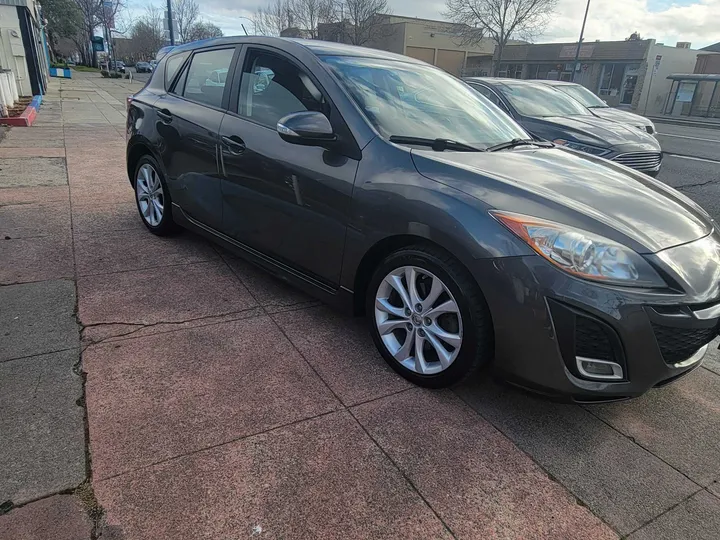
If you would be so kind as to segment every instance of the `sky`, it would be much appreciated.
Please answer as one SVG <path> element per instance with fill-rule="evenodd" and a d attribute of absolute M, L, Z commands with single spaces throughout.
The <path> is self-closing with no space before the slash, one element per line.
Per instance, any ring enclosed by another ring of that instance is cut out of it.
<path fill-rule="evenodd" d="M 720 0 L 591 0 L 584 41 L 607 40 L 622 40 L 637 30 L 643 38 L 652 38 L 667 45 L 674 45 L 678 41 L 690 41 L 693 48 L 700 48 L 720 41 Z M 241 2 L 230 0 L 197 0 L 203 17 L 221 28 L 226 35 L 243 35 L 243 24 L 249 33 L 253 33 L 252 17 L 257 8 L 267 4 L 269 0 L 248 0 Z M 555 15 L 543 34 L 536 38 L 534 42 L 577 42 L 586 4 L 585 0 L 558 0 L 558 7 Z M 442 20 L 445 9 L 445 0 L 413 0 L 411 10 L 408 0 L 388 0 L 393 14 Z M 132 14 L 141 14 L 145 5 L 163 6 L 162 0 L 129 0 L 128 6 Z"/>

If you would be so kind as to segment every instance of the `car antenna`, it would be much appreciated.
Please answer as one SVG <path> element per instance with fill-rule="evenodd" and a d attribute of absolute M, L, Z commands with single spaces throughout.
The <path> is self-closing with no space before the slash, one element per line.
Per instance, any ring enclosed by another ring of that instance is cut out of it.
<path fill-rule="evenodd" d="M 244 31 L 246 36 L 248 36 L 249 35 L 243 23 L 241 23 L 241 25 Z"/>

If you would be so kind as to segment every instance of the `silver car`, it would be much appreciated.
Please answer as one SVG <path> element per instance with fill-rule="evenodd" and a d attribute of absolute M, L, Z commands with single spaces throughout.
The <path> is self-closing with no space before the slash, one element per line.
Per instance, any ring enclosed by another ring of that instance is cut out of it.
<path fill-rule="evenodd" d="M 589 109 L 597 117 L 632 126 L 647 132 L 653 136 L 656 132 L 654 124 L 647 118 L 621 109 L 610 107 L 607 103 L 597 96 L 590 90 L 579 84 L 570 82 L 551 80 L 538 80 L 535 82 L 540 82 L 552 86 L 570 96 Z"/>

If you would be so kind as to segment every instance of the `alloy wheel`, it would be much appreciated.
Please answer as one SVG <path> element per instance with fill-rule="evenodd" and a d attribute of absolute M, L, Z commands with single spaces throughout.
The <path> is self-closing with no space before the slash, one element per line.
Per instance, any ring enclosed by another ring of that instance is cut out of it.
<path fill-rule="evenodd" d="M 458 304 L 445 283 L 431 272 L 415 266 L 403 266 L 395 269 L 386 276 L 379 285 L 375 298 L 375 324 L 381 339 L 390 354 L 405 368 L 422 375 L 434 375 L 446 370 L 456 359 L 461 347 L 463 337 L 462 318 Z"/>
<path fill-rule="evenodd" d="M 140 211 L 143 218 L 150 226 L 157 227 L 162 220 L 163 216 L 165 199 L 162 184 L 158 174 L 151 164 L 145 163 L 139 168 L 136 180 L 136 194 Z"/>

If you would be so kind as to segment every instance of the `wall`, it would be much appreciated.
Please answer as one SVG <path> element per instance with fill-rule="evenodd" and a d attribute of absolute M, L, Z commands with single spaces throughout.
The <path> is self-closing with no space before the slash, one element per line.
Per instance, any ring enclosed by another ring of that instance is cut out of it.
<path fill-rule="evenodd" d="M 406 55 L 419 60 L 426 62 L 430 64 L 434 64 L 435 60 L 435 49 L 424 47 L 419 47 L 407 46 L 405 50 Z"/>
<path fill-rule="evenodd" d="M 17 7 L 13 6 L 0 5 L 0 66 L 5 69 L 11 69 L 15 75 L 20 95 L 27 96 L 32 96 L 32 91 L 29 76 L 17 13 Z M 13 32 L 17 34 L 16 38 L 13 34 Z"/>
<path fill-rule="evenodd" d="M 695 68 L 693 73 L 702 74 L 720 74 L 720 54 L 714 53 L 716 54 L 698 54 Z"/>
<path fill-rule="evenodd" d="M 638 81 L 638 85 L 642 85 L 640 94 L 637 102 L 633 101 L 633 108 L 640 114 L 657 115 L 661 114 L 672 85 L 672 81 L 666 78 L 670 75 L 676 73 L 693 73 L 699 51 L 691 49 L 684 49 L 654 44 L 649 49 L 646 62 L 641 68 L 641 77 Z M 650 84 L 650 76 L 657 55 L 662 55 L 662 59 L 657 73 L 652 76 L 652 80 Z"/>
<path fill-rule="evenodd" d="M 405 42 L 406 46 L 422 47 L 477 53 L 492 54 L 494 50 L 494 42 L 489 39 L 483 39 L 479 44 L 472 46 L 462 44 L 460 40 L 453 32 L 453 26 L 436 21 L 424 21 L 422 22 L 409 22 L 405 24 Z"/>
<path fill-rule="evenodd" d="M 400 54 L 405 54 L 405 23 L 385 24 L 380 28 L 373 40 L 368 41 L 365 45 L 366 47 L 378 49 Z"/>
<path fill-rule="evenodd" d="M 456 76 L 461 76 L 465 60 L 466 52 L 464 51 L 442 49 L 438 49 L 436 57 L 436 65 L 442 69 Z"/>

